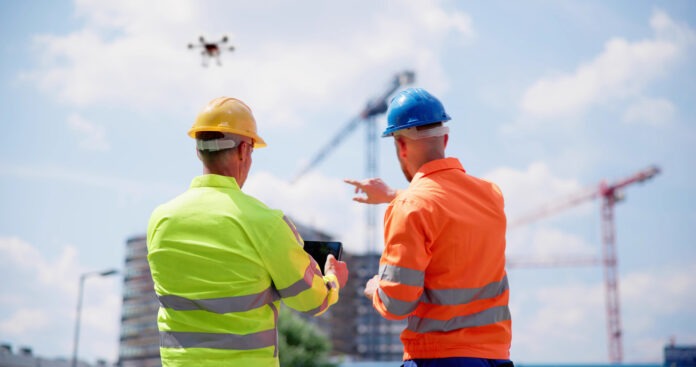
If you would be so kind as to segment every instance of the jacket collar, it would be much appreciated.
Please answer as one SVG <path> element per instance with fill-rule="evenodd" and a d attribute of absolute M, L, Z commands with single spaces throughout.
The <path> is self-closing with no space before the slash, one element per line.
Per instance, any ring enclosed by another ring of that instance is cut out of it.
<path fill-rule="evenodd" d="M 219 175 L 213 174 L 207 174 L 198 176 L 193 179 L 190 186 L 191 188 L 198 187 L 212 187 L 229 188 L 237 190 L 240 190 L 235 178 L 233 177 Z"/>
<path fill-rule="evenodd" d="M 458 159 L 451 157 L 439 159 L 432 161 L 426 163 L 421 166 L 413 177 L 412 182 L 431 174 L 439 171 L 453 169 L 458 169 L 466 172 Z"/>

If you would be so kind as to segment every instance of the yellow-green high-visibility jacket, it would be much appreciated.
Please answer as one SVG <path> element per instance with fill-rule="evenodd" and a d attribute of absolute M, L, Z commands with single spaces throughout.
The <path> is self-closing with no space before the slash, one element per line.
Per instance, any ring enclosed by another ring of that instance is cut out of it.
<path fill-rule="evenodd" d="M 266 205 L 241 191 L 234 178 L 217 175 L 205 175 L 194 178 L 189 190 L 155 209 L 149 221 L 147 239 L 148 257 L 157 296 L 161 304 L 158 314 L 158 324 L 161 338 L 160 349 L 163 366 L 278 366 L 277 322 L 280 299 L 291 308 L 314 315 L 319 315 L 338 300 L 339 285 L 335 275 L 322 276 L 319 266 L 302 248 L 302 239 L 281 211 L 269 209 Z"/>

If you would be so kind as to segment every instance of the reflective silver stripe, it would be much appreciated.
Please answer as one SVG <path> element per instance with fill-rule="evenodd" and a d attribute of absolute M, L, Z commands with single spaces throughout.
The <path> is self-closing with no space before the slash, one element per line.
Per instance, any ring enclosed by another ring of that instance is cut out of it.
<path fill-rule="evenodd" d="M 208 333 L 160 331 L 160 346 L 164 348 L 206 348 L 217 349 L 240 350 L 258 349 L 275 345 L 276 335 L 277 333 L 276 328 L 246 335 L 230 334 Z"/>
<path fill-rule="evenodd" d="M 499 296 L 509 288 L 507 277 L 506 275 L 500 282 L 493 282 L 483 287 L 479 288 L 445 289 L 439 289 L 437 290 L 425 288 L 423 294 L 419 300 L 410 302 L 400 300 L 390 297 L 380 288 L 378 290 L 379 296 L 386 308 L 391 314 L 403 316 L 409 314 L 415 310 L 419 302 L 441 305 L 462 305 L 476 300 L 492 298 Z"/>
<path fill-rule="evenodd" d="M 316 262 L 312 259 L 310 259 L 310 263 L 305 270 L 304 277 L 288 287 L 278 290 L 279 293 L 282 298 L 286 298 L 294 296 L 302 292 L 311 288 L 313 283 L 314 276 L 322 277 L 321 271 L 317 269 Z"/>
<path fill-rule="evenodd" d="M 503 321 L 510 320 L 511 316 L 508 306 L 497 306 L 474 314 L 463 316 L 455 317 L 448 320 L 440 320 L 411 316 L 408 321 L 407 329 L 419 333 L 434 332 L 446 332 L 462 328 L 473 327 L 488 325 Z"/>
<path fill-rule="evenodd" d="M 242 312 L 251 310 L 271 303 L 283 297 L 291 297 L 311 288 L 314 275 L 321 276 L 321 272 L 315 267 L 316 263 L 312 260 L 306 269 L 303 278 L 299 280 L 290 286 L 281 290 L 277 290 L 272 286 L 259 293 L 242 296 L 227 297 L 207 299 L 190 299 L 175 295 L 167 295 L 157 296 L 162 307 L 180 311 L 203 310 L 215 313 L 222 314 L 232 312 Z"/>
<path fill-rule="evenodd" d="M 320 306 L 311 310 L 305 311 L 300 311 L 303 313 L 312 316 L 324 311 L 327 307 L 328 309 L 328 303 L 329 295 L 327 292 L 327 295 L 324 300 Z M 335 281 L 331 281 L 325 284 L 328 290 L 334 289 L 338 288 L 338 286 Z"/>
<path fill-rule="evenodd" d="M 379 271 L 380 279 L 394 282 L 406 285 L 422 287 L 424 283 L 425 273 L 421 271 L 411 269 L 387 264 L 382 264 Z"/>
<path fill-rule="evenodd" d="M 274 314 L 274 328 L 275 332 L 274 339 L 274 358 L 278 357 L 278 335 L 277 330 L 278 324 L 279 312 L 275 305 L 272 303 L 269 305 L 272 310 Z"/>
<path fill-rule="evenodd" d="M 301 311 L 301 313 L 309 315 L 314 315 L 320 312 L 326 310 L 324 309 L 328 308 L 328 294 L 320 306 L 310 310 L 305 311 Z"/>
<path fill-rule="evenodd" d="M 328 292 L 322 303 L 319 307 L 306 311 L 299 311 L 305 314 L 310 315 L 312 316 L 324 311 L 328 306 L 329 294 Z M 329 292 L 333 289 L 338 289 L 338 285 L 335 281 L 331 281 L 326 283 L 326 287 Z"/>
<path fill-rule="evenodd" d="M 204 310 L 215 313 L 222 314 L 232 312 L 242 312 L 251 310 L 273 302 L 280 298 L 277 292 L 274 288 L 269 288 L 259 293 L 241 296 L 194 300 L 174 295 L 166 295 L 158 296 L 161 306 L 179 311 Z"/>
<path fill-rule="evenodd" d="M 501 281 L 490 283 L 480 288 L 468 288 L 446 289 L 425 289 L 421 301 L 428 303 L 440 305 L 459 305 L 468 303 L 476 300 L 493 298 L 498 296 L 505 292 L 509 287 L 507 275 Z"/>
<path fill-rule="evenodd" d="M 380 299 L 385 306 L 388 312 L 394 315 L 402 316 L 407 315 L 414 311 L 418 305 L 418 299 L 412 302 L 403 301 L 389 297 L 380 287 L 377 291 Z"/>
<path fill-rule="evenodd" d="M 292 231 L 298 244 L 302 246 L 304 243 L 295 225 L 288 217 L 284 215 L 283 219 Z"/>

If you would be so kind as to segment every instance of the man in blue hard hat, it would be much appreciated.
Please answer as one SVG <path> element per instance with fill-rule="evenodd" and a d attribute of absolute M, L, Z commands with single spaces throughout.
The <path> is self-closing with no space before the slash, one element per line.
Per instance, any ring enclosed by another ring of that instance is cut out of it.
<path fill-rule="evenodd" d="M 444 156 L 450 130 L 443 124 L 451 119 L 441 102 L 424 89 L 410 87 L 393 98 L 387 112 L 388 125 L 382 136 L 393 136 L 398 159 L 409 186 L 404 190 L 395 191 L 378 178 L 344 181 L 356 187 L 355 201 L 371 204 L 390 203 L 385 214 L 384 250 L 380 260 L 379 274 L 367 282 L 364 293 L 373 303 L 374 308 L 385 318 L 396 320 L 408 318 L 408 324 L 400 336 L 404 346 L 404 366 L 482 366 L 493 367 L 512 366 L 509 356 L 511 337 L 511 318 L 508 306 L 509 289 L 505 266 L 505 239 L 506 221 L 502 194 L 495 184 L 467 174 L 458 159 Z"/>

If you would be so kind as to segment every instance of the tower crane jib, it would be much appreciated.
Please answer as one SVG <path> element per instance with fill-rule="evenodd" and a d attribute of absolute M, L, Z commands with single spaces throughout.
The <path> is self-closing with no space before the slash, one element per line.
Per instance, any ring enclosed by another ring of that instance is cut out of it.
<path fill-rule="evenodd" d="M 291 181 L 293 183 L 297 182 L 301 177 L 318 166 L 326 157 L 330 153 L 362 122 L 369 122 L 375 117 L 386 112 L 388 107 L 389 97 L 399 88 L 412 83 L 415 79 L 415 72 L 407 70 L 397 73 L 390 82 L 386 90 L 378 96 L 369 100 L 365 107 L 358 115 L 353 118 L 342 128 L 338 132 L 329 142 L 320 149 L 308 163 L 301 168 Z M 368 146 L 368 152 L 373 150 Z"/>

